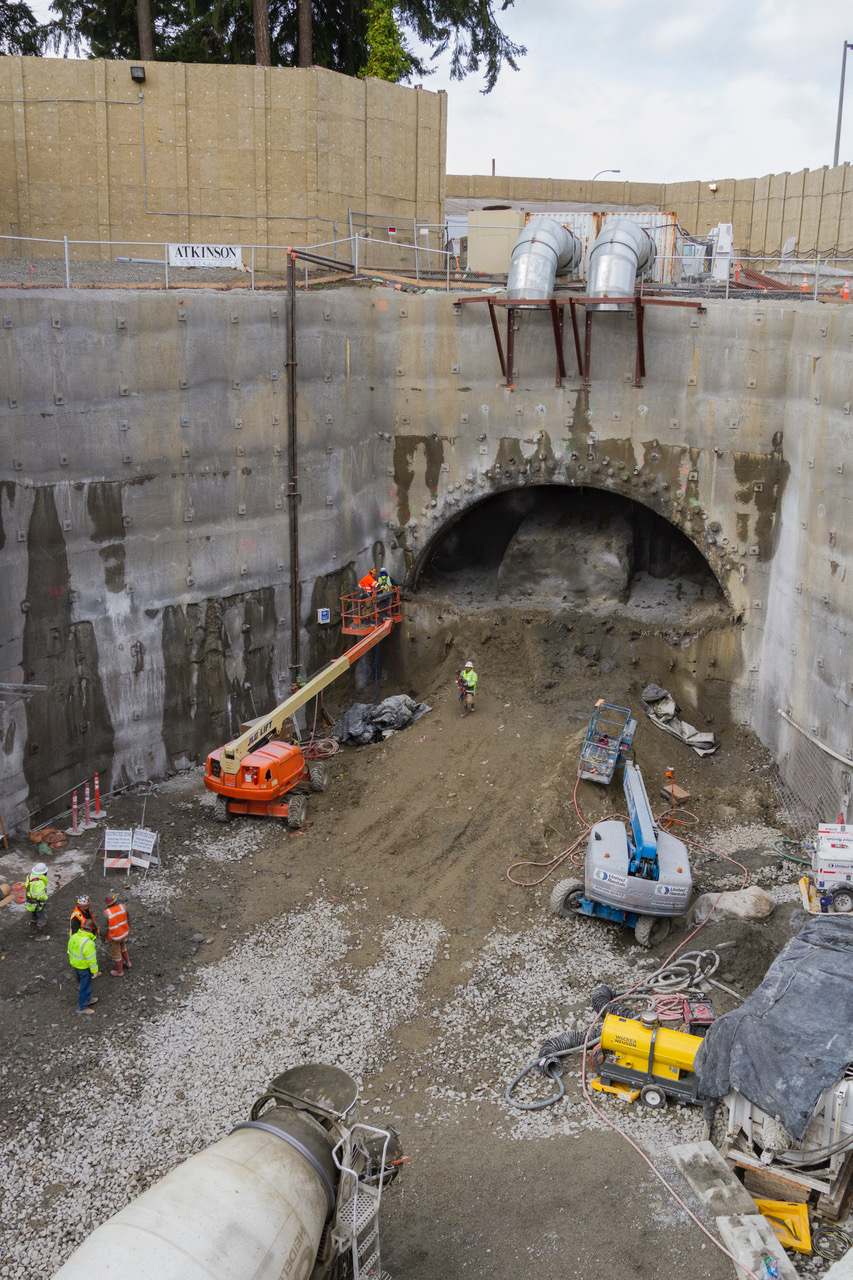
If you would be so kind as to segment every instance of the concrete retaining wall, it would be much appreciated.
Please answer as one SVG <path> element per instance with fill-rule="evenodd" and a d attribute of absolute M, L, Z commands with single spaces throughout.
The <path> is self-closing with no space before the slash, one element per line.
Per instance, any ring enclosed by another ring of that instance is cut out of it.
<path fill-rule="evenodd" d="M 505 489 L 542 484 L 583 485 L 615 491 L 660 513 L 701 548 L 743 625 L 741 657 L 730 675 L 744 692 L 745 715 L 772 749 L 779 745 L 779 706 L 844 756 L 851 753 L 849 646 L 852 614 L 846 576 L 853 540 L 848 465 L 853 377 L 853 322 L 847 309 L 803 303 L 709 303 L 706 315 L 678 307 L 646 310 L 646 386 L 633 388 L 634 320 L 615 313 L 594 317 L 592 391 L 573 377 L 557 389 L 548 314 L 520 312 L 514 392 L 502 385 L 488 314 L 479 304 L 458 306 L 450 296 L 361 287 L 297 297 L 300 577 L 303 666 L 310 672 L 339 650 L 339 635 L 315 620 L 372 563 L 384 559 L 398 579 L 414 580 L 439 537 L 472 506 Z M 133 293 L 0 291 L 0 373 L 4 448 L 0 476 L 0 537 L 5 575 L 0 620 L 0 679 L 47 683 L 50 692 L 3 713 L 1 803 L 8 823 L 99 767 L 115 782 L 139 780 L 198 758 L 284 694 L 291 681 L 286 377 L 287 299 L 248 293 Z"/>

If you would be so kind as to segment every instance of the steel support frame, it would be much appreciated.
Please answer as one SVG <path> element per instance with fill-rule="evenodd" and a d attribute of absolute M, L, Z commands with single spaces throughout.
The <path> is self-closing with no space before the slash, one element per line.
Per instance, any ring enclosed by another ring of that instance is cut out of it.
<path fill-rule="evenodd" d="M 497 299 L 487 295 L 456 299 L 458 303 L 486 302 L 489 308 L 490 317 L 502 374 L 508 387 L 513 388 L 515 313 L 518 309 L 543 309 L 547 307 L 550 312 L 557 360 L 556 385 L 560 387 L 566 376 L 564 353 L 564 308 L 569 305 L 578 371 L 585 389 L 591 387 L 592 318 L 594 311 L 605 302 L 612 304 L 629 304 L 634 310 L 636 341 L 636 353 L 633 386 L 642 387 L 646 372 L 644 333 L 645 308 L 649 306 L 668 306 L 692 308 L 704 315 L 706 308 L 701 300 L 672 299 L 638 295 L 605 299 L 574 295 L 564 299 L 550 298 L 519 303 L 506 299 Z M 495 307 L 504 307 L 507 312 L 507 348 L 505 357 Z M 585 308 L 583 351 L 581 345 L 577 309 L 580 305 Z"/>

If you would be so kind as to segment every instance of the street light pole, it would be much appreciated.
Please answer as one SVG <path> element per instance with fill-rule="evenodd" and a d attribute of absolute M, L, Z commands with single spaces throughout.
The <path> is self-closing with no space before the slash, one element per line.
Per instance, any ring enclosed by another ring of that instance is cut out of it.
<path fill-rule="evenodd" d="M 833 167 L 837 167 L 839 162 L 840 142 L 841 136 L 843 105 L 843 101 L 845 82 L 847 50 L 853 47 L 853 43 L 844 41 L 841 75 L 839 94 L 837 123 Z"/>
<path fill-rule="evenodd" d="M 621 169 L 606 169 L 597 172 L 593 177 L 592 181 L 595 181 L 601 174 L 608 173 L 618 174 L 621 173 Z"/>

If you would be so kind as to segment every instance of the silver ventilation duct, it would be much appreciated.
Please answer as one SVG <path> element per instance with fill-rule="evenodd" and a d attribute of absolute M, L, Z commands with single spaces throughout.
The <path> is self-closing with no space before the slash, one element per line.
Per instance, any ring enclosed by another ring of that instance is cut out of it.
<path fill-rule="evenodd" d="M 549 298 L 553 292 L 556 275 L 576 271 L 582 259 L 582 246 L 580 240 L 553 218 L 537 218 L 529 223 L 519 236 L 513 249 L 507 282 L 507 301 L 531 301 Z"/>
<path fill-rule="evenodd" d="M 590 252 L 586 295 L 590 298 L 633 297 L 637 279 L 653 269 L 656 252 L 655 244 L 648 232 L 637 223 L 625 217 L 613 217 L 607 219 Z M 631 304 L 595 305 L 597 311 L 631 311 Z"/>

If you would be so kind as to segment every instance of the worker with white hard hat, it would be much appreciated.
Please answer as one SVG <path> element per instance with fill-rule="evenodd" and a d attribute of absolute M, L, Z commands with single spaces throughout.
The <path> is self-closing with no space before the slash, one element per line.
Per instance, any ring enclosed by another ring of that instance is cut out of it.
<path fill-rule="evenodd" d="M 69 934 L 77 932 L 85 921 L 91 922 L 96 937 L 99 936 L 99 930 L 92 911 L 90 897 L 82 893 L 76 900 L 76 904 L 70 918 Z"/>
<path fill-rule="evenodd" d="M 457 680 L 464 713 L 472 713 L 475 708 L 475 698 L 478 681 L 478 676 L 470 659 L 457 674 Z"/>
<path fill-rule="evenodd" d="M 46 932 L 47 925 L 48 871 L 46 864 L 39 862 L 33 866 L 25 881 L 25 903 L 29 918 L 29 937 L 33 940 L 48 940 L 49 936 Z"/>

